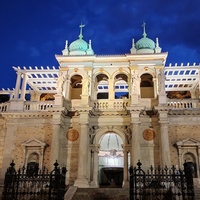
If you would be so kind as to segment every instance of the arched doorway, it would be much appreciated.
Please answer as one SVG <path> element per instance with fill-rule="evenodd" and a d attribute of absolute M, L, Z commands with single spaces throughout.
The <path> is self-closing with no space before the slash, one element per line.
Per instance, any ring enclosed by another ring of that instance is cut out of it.
<path fill-rule="evenodd" d="M 35 152 L 33 152 L 33 153 L 29 155 L 27 165 L 27 170 L 26 172 L 28 176 L 32 177 L 37 175 L 38 174 L 39 166 L 39 155 Z"/>
<path fill-rule="evenodd" d="M 188 166 L 189 164 L 191 171 L 192 169 L 193 174 L 193 178 L 197 178 L 197 169 L 196 164 L 195 157 L 192 153 L 188 152 L 184 154 L 184 159 L 187 164 L 188 162 Z"/>
<path fill-rule="evenodd" d="M 98 167 L 99 175 L 99 183 L 100 187 L 122 187 L 123 179 L 124 158 L 122 146 L 123 142 L 120 136 L 113 132 L 107 132 L 106 134 L 102 136 L 99 142 L 100 147 L 99 152 L 98 158 L 99 162 L 99 169 Z"/>

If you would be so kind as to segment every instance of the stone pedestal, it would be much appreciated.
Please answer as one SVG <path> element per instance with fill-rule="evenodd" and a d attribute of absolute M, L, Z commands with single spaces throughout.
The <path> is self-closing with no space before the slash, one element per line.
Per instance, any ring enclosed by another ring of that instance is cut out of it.
<path fill-rule="evenodd" d="M 24 100 L 11 100 L 10 103 L 9 111 L 24 111 Z"/>
<path fill-rule="evenodd" d="M 54 103 L 54 107 L 62 107 L 63 105 L 63 98 L 61 94 L 57 94 L 53 96 L 55 97 Z"/>
<path fill-rule="evenodd" d="M 159 105 L 166 105 L 167 104 L 167 100 L 166 95 L 159 95 L 158 98 Z"/>
<path fill-rule="evenodd" d="M 82 94 L 81 97 L 81 105 L 84 106 L 89 107 L 89 96 L 87 95 Z"/>

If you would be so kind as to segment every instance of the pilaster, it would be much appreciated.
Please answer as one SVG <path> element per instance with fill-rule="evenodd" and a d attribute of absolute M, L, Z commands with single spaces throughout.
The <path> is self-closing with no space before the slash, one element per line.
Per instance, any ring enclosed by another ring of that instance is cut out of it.
<path fill-rule="evenodd" d="M 109 87 L 109 100 L 111 100 L 115 99 L 115 94 L 114 81 L 111 77 L 108 81 Z"/>
<path fill-rule="evenodd" d="M 80 130 L 79 149 L 79 154 L 78 171 L 78 175 L 76 180 L 75 181 L 74 186 L 76 186 L 82 188 L 87 188 L 89 187 L 88 170 L 88 154 L 89 150 L 88 148 L 89 144 L 88 127 L 89 119 L 88 112 L 89 114 L 89 109 L 82 108 L 81 110 L 79 107 L 80 111 Z"/>
<path fill-rule="evenodd" d="M 124 163 L 123 178 L 123 188 L 128 188 L 129 186 L 129 180 L 128 176 L 129 178 L 128 171 L 128 154 L 130 151 L 130 146 L 128 145 L 123 145 L 122 148 L 123 146 L 124 159 Z"/>
<path fill-rule="evenodd" d="M 131 71 L 131 91 L 130 89 L 131 93 L 131 105 L 138 105 L 139 101 L 140 91 L 140 78 L 138 72 L 138 67 L 130 67 Z"/>
<path fill-rule="evenodd" d="M 60 133 L 61 125 L 61 112 L 57 112 L 59 113 L 54 113 L 53 118 L 53 125 L 52 123 L 53 129 L 51 144 L 50 159 L 50 166 L 53 167 L 53 165 L 57 159 L 59 163 L 59 152 L 60 154 L 59 149 L 60 145 L 59 142 L 61 131 Z"/>
<path fill-rule="evenodd" d="M 14 160 L 13 154 L 13 150 L 15 146 L 14 147 L 15 135 L 17 127 L 15 124 L 16 123 L 9 123 L 8 121 L 7 126 L 7 130 L 5 136 L 4 150 L 3 155 L 2 167 L 0 172 L 0 185 L 3 185 L 4 178 L 8 167 L 9 167 L 12 160 Z"/>
<path fill-rule="evenodd" d="M 128 110 L 130 110 L 131 116 L 131 127 L 132 133 L 131 154 L 131 165 L 135 167 L 139 159 L 140 160 L 141 160 L 141 156 L 140 141 L 140 135 L 139 137 L 140 131 L 140 124 L 141 126 L 140 118 L 140 114 L 144 109 L 144 107 L 142 106 L 135 106 L 133 107 L 128 107 Z"/>
<path fill-rule="evenodd" d="M 159 117 L 160 129 L 160 140 L 159 144 L 160 148 L 160 161 L 162 166 L 166 166 L 165 165 L 169 166 L 171 165 L 170 150 L 169 142 L 168 125 L 169 121 L 168 120 L 168 108 L 160 106 L 158 106 L 154 108 L 157 110 L 158 110 Z"/>
<path fill-rule="evenodd" d="M 90 165 L 91 167 L 90 171 L 91 173 L 90 175 L 92 179 L 90 185 L 90 187 L 94 188 L 98 188 L 99 187 L 98 174 L 98 156 L 100 145 L 92 145 L 90 146 L 91 150 L 91 155 L 92 153 Z"/>

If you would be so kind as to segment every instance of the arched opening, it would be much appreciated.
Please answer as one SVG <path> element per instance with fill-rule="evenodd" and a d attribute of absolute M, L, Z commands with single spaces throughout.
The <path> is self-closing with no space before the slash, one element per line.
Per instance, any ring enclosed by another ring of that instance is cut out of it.
<path fill-rule="evenodd" d="M 10 98 L 10 95 L 6 94 L 0 94 L 0 103 L 8 102 Z"/>
<path fill-rule="evenodd" d="M 71 100 L 76 99 L 81 99 L 82 89 L 82 76 L 79 75 L 75 75 L 71 77 L 70 93 L 69 95 L 70 95 Z"/>
<path fill-rule="evenodd" d="M 115 78 L 115 99 L 122 99 L 126 98 L 125 99 L 129 98 L 128 82 L 128 77 L 124 74 L 118 74 Z"/>
<path fill-rule="evenodd" d="M 141 90 L 141 98 L 154 98 L 154 89 L 153 78 L 151 74 L 146 73 L 142 75 L 141 78 L 140 88 Z"/>
<path fill-rule="evenodd" d="M 193 173 L 193 178 L 197 178 L 197 168 L 196 164 L 195 157 L 192 153 L 188 152 L 189 153 L 185 153 L 184 156 L 184 161 L 187 162 L 189 166 Z"/>
<path fill-rule="evenodd" d="M 119 136 L 113 132 L 109 132 L 104 135 L 101 138 L 99 142 L 100 147 L 99 152 L 99 183 L 100 187 L 122 187 L 123 180 L 123 176 L 124 158 L 122 147 L 123 142 L 120 136 Z"/>
<path fill-rule="evenodd" d="M 28 176 L 32 177 L 37 175 L 38 174 L 39 166 L 39 156 L 38 154 L 34 152 L 35 153 L 31 153 L 28 158 L 27 166 L 27 170 L 26 172 Z"/>
<path fill-rule="evenodd" d="M 98 74 L 96 78 L 97 88 L 97 99 L 108 99 L 109 97 L 109 91 L 108 80 L 108 76 L 104 74 L 99 74 L 99 76 Z"/>
<path fill-rule="evenodd" d="M 167 98 L 172 99 L 184 99 L 191 98 L 191 94 L 190 91 L 171 91 L 167 92 Z"/>
<path fill-rule="evenodd" d="M 40 99 L 40 101 L 51 101 L 55 100 L 55 99 L 54 95 L 56 94 L 52 94 L 45 93 L 41 94 Z"/>

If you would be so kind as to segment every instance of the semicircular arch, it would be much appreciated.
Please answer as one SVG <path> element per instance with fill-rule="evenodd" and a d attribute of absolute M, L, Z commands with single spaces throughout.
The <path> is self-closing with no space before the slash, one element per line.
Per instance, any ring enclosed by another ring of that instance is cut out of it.
<path fill-rule="evenodd" d="M 122 139 L 123 143 L 123 144 L 127 144 L 127 139 L 125 134 L 123 130 L 115 128 L 111 129 L 107 128 L 102 128 L 104 129 L 97 130 L 96 134 L 94 138 L 93 144 L 97 144 L 95 145 L 99 144 L 101 137 L 107 133 L 111 133 L 110 132 L 117 134 Z"/>

